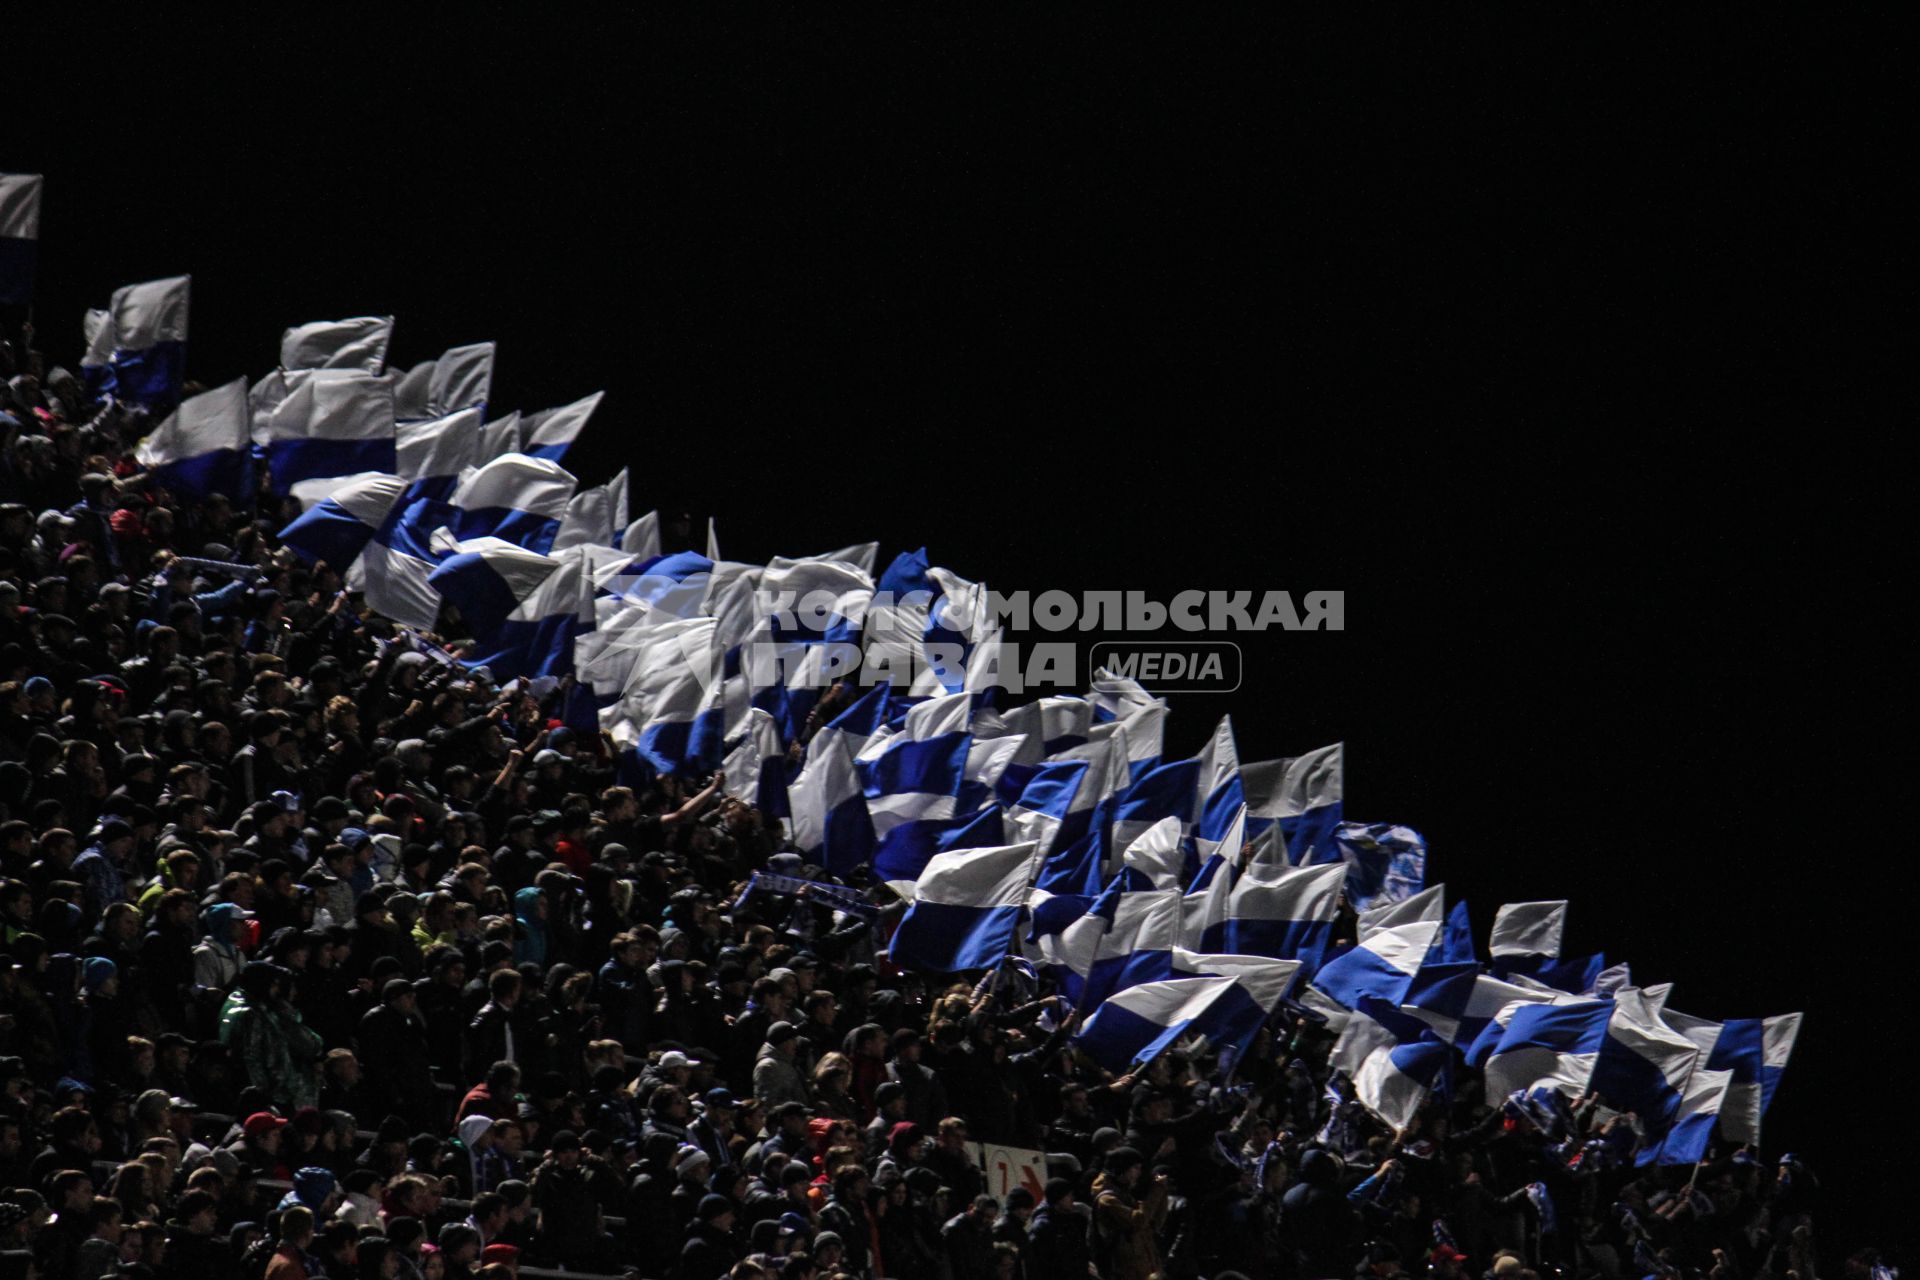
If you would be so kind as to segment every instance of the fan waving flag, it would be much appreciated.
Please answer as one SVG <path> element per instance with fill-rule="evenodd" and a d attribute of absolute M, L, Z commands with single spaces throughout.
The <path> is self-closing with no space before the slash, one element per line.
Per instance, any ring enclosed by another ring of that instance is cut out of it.
<path fill-rule="evenodd" d="M 159 483 L 179 493 L 202 498 L 218 494 L 242 503 L 251 497 L 252 480 L 247 381 L 239 379 L 185 400 L 135 451 L 136 460 L 156 473 Z"/>
<path fill-rule="evenodd" d="M 44 181 L 42 174 L 0 174 L 0 304 L 20 304 L 31 300 L 37 265 L 41 202 Z"/>
<path fill-rule="evenodd" d="M 1032 842 L 995 848 L 969 849 L 939 854 L 930 861 L 916 884 L 915 898 L 892 937 L 888 956 L 899 966 L 944 974 L 997 967 L 1011 952 L 1037 859 L 1037 847 Z"/>

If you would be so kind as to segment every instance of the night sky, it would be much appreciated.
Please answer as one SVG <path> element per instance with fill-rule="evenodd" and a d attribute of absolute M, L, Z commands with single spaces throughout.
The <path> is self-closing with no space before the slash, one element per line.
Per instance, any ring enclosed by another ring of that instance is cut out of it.
<path fill-rule="evenodd" d="M 1893 174 L 1910 149 L 1893 90 L 1897 40 L 1830 12 L 1810 26 L 1698 32 L 1509 27 L 1513 14 L 1313 33 L 1196 19 L 993 27 L 959 12 L 837 27 L 793 9 L 686 24 L 559 27 L 499 14 L 475 30 L 294 29 L 179 33 L 159 23 L 53 36 L 64 56 L 14 60 L 0 167 L 47 173 L 37 325 L 50 358 L 77 361 L 81 311 L 124 283 L 187 271 L 194 276 L 190 374 L 209 384 L 271 367 L 282 327 L 313 319 L 392 312 L 401 367 L 463 342 L 497 340 L 496 408 L 539 409 L 605 387 L 607 401 L 568 464 L 589 483 L 630 465 L 636 502 L 714 514 L 725 554 L 750 561 L 878 538 L 883 561 L 908 547 L 1001 590 L 1343 589 L 1346 631 L 1242 635 L 1246 682 L 1236 694 L 1175 697 L 1168 754 L 1187 754 L 1230 711 L 1245 760 L 1348 742 L 1347 816 L 1415 825 L 1430 838 L 1433 876 L 1470 899 L 1481 936 L 1501 900 L 1572 898 L 1570 947 L 1631 960 L 1640 982 L 1677 981 L 1674 1008 L 1709 1016 L 1808 1012 L 1766 1144 L 1810 1158 L 1831 1194 L 1828 1247 L 1908 1239 L 1885 1146 L 1907 1119 L 1896 1039 L 1914 997 L 1911 965 L 1894 953 L 1911 901 L 1911 742 L 1894 634 L 1912 536 L 1894 457 L 1894 359 L 1913 350 L 1910 235 L 1896 242 Z"/>

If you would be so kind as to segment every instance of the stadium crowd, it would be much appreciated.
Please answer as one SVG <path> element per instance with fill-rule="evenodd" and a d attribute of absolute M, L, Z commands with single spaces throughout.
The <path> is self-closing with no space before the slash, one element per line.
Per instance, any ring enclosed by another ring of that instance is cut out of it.
<path fill-rule="evenodd" d="M 1031 976 L 1006 969 L 957 981 L 893 968 L 885 938 L 900 909 L 884 886 L 849 878 L 879 914 L 831 910 L 805 891 L 741 891 L 753 871 L 831 880 L 784 845 L 777 824 L 698 777 L 620 786 L 609 744 L 558 722 L 558 688 L 543 699 L 447 660 L 448 637 L 410 634 L 356 608 L 334 566 L 303 563 L 275 543 L 293 509 L 264 493 L 256 507 L 170 496 L 132 461 L 145 414 L 88 396 L 74 376 L 10 349 L 0 388 L 0 1241 L 0 1280 L 510 1280 L 524 1267 L 669 1280 L 1199 1278 L 1662 1276 L 1811 1279 L 1842 1266 L 1816 1256 L 1816 1177 L 1800 1161 L 1720 1148 L 1702 1168 L 1635 1168 L 1624 1124 L 1582 1104 L 1549 1113 L 1484 1095 L 1468 1071 L 1406 1131 L 1391 1133 L 1327 1080 L 1327 1029 L 1289 1007 L 1237 1062 L 1173 1050 L 1125 1076 L 1097 1069 L 1070 1043 L 1076 1015 Z M 1046 1179 L 991 1194 L 976 1143 L 1046 1152 Z"/>

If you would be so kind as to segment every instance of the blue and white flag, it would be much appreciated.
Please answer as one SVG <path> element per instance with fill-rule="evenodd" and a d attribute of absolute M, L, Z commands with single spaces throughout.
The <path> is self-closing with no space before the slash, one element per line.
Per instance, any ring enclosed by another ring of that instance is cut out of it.
<path fill-rule="evenodd" d="M 1099 796 L 1099 778 L 1105 774 L 1106 762 L 1088 758 L 1047 761 L 1034 766 L 1011 766 L 1003 779 L 1012 785 L 1012 794 L 1007 797 L 1007 822 L 1022 840 L 1034 840 L 1048 856 L 1085 838 Z"/>
<path fill-rule="evenodd" d="M 1435 1086 L 1443 1086 L 1454 1050 L 1425 1025 L 1376 996 L 1361 997 L 1332 1049 L 1328 1065 L 1334 1070 L 1347 1074 L 1357 1099 L 1395 1130 L 1408 1129 Z"/>
<path fill-rule="evenodd" d="M 1094 708 L 1092 703 L 1078 696 L 1048 696 L 1009 710 L 1003 714 L 1006 733 L 1026 735 L 1035 761 L 1086 744 L 1091 734 Z"/>
<path fill-rule="evenodd" d="M 1346 869 L 1341 864 L 1296 868 L 1254 863 L 1233 877 L 1223 867 L 1207 887 L 1208 906 L 1198 917 L 1187 917 L 1201 930 L 1197 941 L 1187 944 L 1204 952 L 1242 954 L 1302 960 L 1304 972 L 1311 974 L 1321 968 L 1330 945 Z"/>
<path fill-rule="evenodd" d="M 395 474 L 397 459 L 392 383 L 386 378 L 360 370 L 329 369 L 310 371 L 291 383 L 285 397 L 271 411 L 265 429 L 264 450 L 273 492 L 285 495 L 302 482 L 377 473 Z"/>
<path fill-rule="evenodd" d="M 1479 965 L 1470 961 L 1447 961 L 1426 964 L 1416 975 L 1402 998 L 1403 1010 L 1432 1028 L 1442 1039 L 1466 1051 L 1501 1013 L 1510 1007 L 1552 1000 L 1541 988 L 1518 985 L 1482 972 Z"/>
<path fill-rule="evenodd" d="M 449 349 L 433 362 L 427 380 L 425 417 L 442 417 L 460 410 L 478 406 L 484 409 L 489 399 L 495 354 L 495 343 L 483 342 Z"/>
<path fill-rule="evenodd" d="M 244 378 L 186 399 L 156 430 L 140 442 L 135 452 L 136 460 L 154 472 L 159 483 L 180 494 L 203 497 L 219 494 L 242 504 L 252 495 L 250 424 L 247 385 Z"/>
<path fill-rule="evenodd" d="M 37 265 L 41 205 L 44 182 L 43 175 L 0 173 L 0 304 L 10 305 L 31 301 Z"/>
<path fill-rule="evenodd" d="M 902 732 L 874 735 L 855 759 L 877 838 L 884 838 L 895 827 L 908 822 L 954 818 L 967 765 L 971 736 L 968 730 L 971 699 L 965 692 L 936 697 L 909 709 Z"/>
<path fill-rule="evenodd" d="M 1728 1072 L 1725 1100 L 1715 1108 L 1722 1131 L 1734 1142 L 1759 1144 L 1762 1116 L 1771 1102 L 1796 1041 L 1803 1016 L 1799 1012 L 1758 1019 L 1731 1019 L 1719 1023 L 1662 1008 L 1661 1018 L 1702 1050 L 1702 1069 Z M 1645 993 L 1653 1003 L 1653 987 Z"/>
<path fill-rule="evenodd" d="M 915 898 L 892 937 L 888 957 L 900 967 L 943 973 L 991 968 L 1001 963 L 1011 952 L 1038 856 L 1035 845 L 1024 843 L 996 848 L 963 850 L 940 854 L 930 861 L 915 887 Z"/>
<path fill-rule="evenodd" d="M 558 462 L 587 424 L 604 396 L 604 392 L 596 392 L 570 404 L 529 414 L 523 419 L 520 452 Z"/>
<path fill-rule="evenodd" d="M 113 390 L 113 370 L 112 363 L 114 335 L 111 311 L 106 309 L 90 308 L 83 314 L 83 331 L 85 347 L 80 362 L 80 366 L 84 385 L 91 394 L 100 395 Z"/>
<path fill-rule="evenodd" d="M 281 367 L 288 370 L 350 368 L 376 374 L 384 372 L 394 321 L 392 316 L 360 317 L 337 321 L 318 321 L 286 329 L 281 342 Z"/>
<path fill-rule="evenodd" d="M 1705 1159 L 1717 1124 L 1724 1127 L 1734 1079 L 1734 1071 L 1697 1066 L 1686 1083 L 1670 1129 L 1658 1143 L 1641 1148 L 1635 1160 L 1639 1164 L 1696 1164 Z"/>
<path fill-rule="evenodd" d="M 1235 738 L 1229 716 L 1223 716 L 1198 759 L 1192 838 L 1198 857 L 1203 860 L 1212 854 L 1236 822 L 1245 822 L 1246 800 Z"/>
<path fill-rule="evenodd" d="M 1135 872 L 1145 884 L 1157 889 L 1185 890 L 1199 872 L 1199 864 L 1191 854 L 1191 843 L 1182 837 L 1180 820 L 1169 816 L 1137 836 L 1121 853 L 1122 866 Z M 1238 854 L 1241 841 L 1235 839 L 1232 854 L 1218 855 L 1228 861 Z"/>
<path fill-rule="evenodd" d="M 1483 1069 L 1489 1097 L 1546 1086 L 1575 1097 L 1594 1091 L 1612 1109 L 1634 1112 L 1653 1141 L 1664 1137 L 1678 1113 L 1683 1089 L 1702 1054 L 1697 1046 L 1663 1022 L 1635 990 L 1623 989 L 1614 1000 L 1587 1000 L 1561 1005 L 1528 1004 L 1513 1013 Z"/>
<path fill-rule="evenodd" d="M 708 616 L 671 620 L 651 629 L 620 703 L 602 718 L 614 722 L 613 735 L 618 746 L 631 747 L 656 770 L 665 773 L 692 772 L 698 763 L 691 752 L 693 725 L 703 706 L 707 690 L 719 679 L 719 657 L 714 648 L 714 620 Z"/>
<path fill-rule="evenodd" d="M 1425 886 L 1427 851 L 1425 839 L 1418 831 L 1402 825 L 1341 822 L 1335 827 L 1332 838 L 1335 860 L 1344 861 L 1348 869 L 1346 893 L 1350 904 L 1359 912 L 1402 900 L 1420 892 Z M 1270 842 L 1280 828 L 1271 825 L 1263 838 L 1250 839 L 1262 860 L 1276 852 Z"/>
<path fill-rule="evenodd" d="M 876 842 L 863 788 L 848 743 L 829 726 L 810 742 L 807 761 L 789 787 L 794 846 L 837 874 L 842 875 L 871 860 Z M 862 708 L 859 703 L 835 721 L 835 725 Z M 884 701 L 884 685 L 868 694 L 881 693 Z"/>
<path fill-rule="evenodd" d="M 1178 819 L 1183 833 L 1192 829 L 1201 777 L 1198 758 L 1158 763 L 1138 774 L 1127 788 L 1115 797 L 1111 848 L 1123 851 L 1150 828 L 1168 817 Z"/>
<path fill-rule="evenodd" d="M 1088 911 L 1056 934 L 1037 935 L 1037 959 L 1051 969 L 1064 995 L 1079 1008 L 1091 1008 L 1115 992 L 1172 976 L 1173 950 L 1181 945 L 1182 895 L 1176 890 L 1134 889 L 1132 879 L 1124 873 L 1115 876 Z"/>
<path fill-rule="evenodd" d="M 476 450 L 482 415 L 480 409 L 466 409 L 442 417 L 398 424 L 396 428 L 397 474 L 409 481 L 408 502 L 426 499 L 443 500 L 449 498 L 464 473 L 476 465 Z"/>
<path fill-rule="evenodd" d="M 1397 1007 L 1405 1002 L 1414 980 L 1434 948 L 1443 927 L 1439 920 L 1415 920 L 1362 932 L 1358 945 L 1327 962 L 1311 979 L 1315 988 L 1346 1009 L 1357 1009 L 1362 999 L 1371 995 Z"/>
<path fill-rule="evenodd" d="M 1294 976 L 1291 966 L 1271 966 L 1263 969 L 1243 968 L 1230 975 L 1170 978 L 1127 988 L 1105 1002 L 1088 1018 L 1074 1043 L 1104 1068 L 1117 1071 L 1148 1062 L 1187 1037 L 1204 1038 L 1210 1048 L 1239 1055 L 1284 998 Z"/>
<path fill-rule="evenodd" d="M 363 594 L 369 607 L 386 617 L 416 628 L 431 628 L 437 621 L 441 596 L 430 584 L 431 571 L 452 552 L 451 534 L 444 546 L 434 546 L 435 535 L 451 517 L 446 500 L 471 461 L 481 413 L 476 408 L 440 418 L 397 425 L 397 466 L 407 485 L 355 562 L 346 568 L 347 586 Z M 300 481 L 291 492 L 305 502 L 323 498 L 343 485 L 341 479 Z"/>
<path fill-rule="evenodd" d="M 1330 862 L 1341 855 L 1333 836 L 1343 820 L 1344 745 L 1337 743 L 1301 756 L 1242 765 L 1240 772 L 1249 812 L 1249 839 L 1254 838 L 1277 826 L 1279 839 L 1295 866 Z"/>
<path fill-rule="evenodd" d="M 1488 987 L 1486 991 L 1489 1001 L 1503 995 L 1508 997 L 1468 1040 L 1465 1027 L 1456 1032 L 1455 1044 L 1464 1046 L 1464 1056 L 1469 1065 L 1480 1069 L 1492 1054 L 1497 1051 L 1511 1021 L 1522 1010 L 1539 1005 L 1564 1006 L 1589 1002 L 1587 998 L 1558 990 L 1522 977 L 1492 980 L 1503 985 L 1498 988 Z M 1444 1030 L 1444 1023 L 1436 1024 L 1436 1030 Z M 1485 1013 L 1483 1004 L 1477 1012 Z"/>
<path fill-rule="evenodd" d="M 1607 964 L 1604 954 L 1569 958 L 1560 956 L 1568 903 L 1563 900 L 1502 905 L 1496 915 L 1489 944 L 1490 965 L 1496 975 L 1504 977 L 1519 975 L 1574 994 L 1594 993 Z"/>
<path fill-rule="evenodd" d="M 107 312 L 111 346 L 111 388 L 120 401 L 144 405 L 153 413 L 167 413 L 178 403 L 183 382 L 190 299 L 190 276 L 179 276 L 123 287 L 115 292 Z"/>
<path fill-rule="evenodd" d="M 449 499 L 448 529 L 456 541 L 489 536 L 542 554 L 551 551 L 576 488 L 575 478 L 553 462 L 510 453 L 482 465 L 459 480 Z"/>
<path fill-rule="evenodd" d="M 406 489 L 406 482 L 394 475 L 374 473 L 338 482 L 330 494 L 310 506 L 278 534 L 279 542 L 308 562 L 322 562 L 344 574 L 356 562 L 396 508 Z"/>
<path fill-rule="evenodd" d="M 457 609 L 475 638 L 477 651 L 468 664 L 488 667 L 497 681 L 563 675 L 572 671 L 575 637 L 581 628 L 582 597 L 590 597 L 583 558 L 575 554 L 552 558 L 497 539 L 481 539 L 465 544 L 430 573 L 430 586 Z"/>
<path fill-rule="evenodd" d="M 765 815 L 772 818 L 785 817 L 787 812 L 787 776 L 784 744 L 772 717 L 757 709 L 749 709 L 745 729 L 726 756 L 721 766 L 725 776 L 724 794 L 758 808 Z"/>
<path fill-rule="evenodd" d="M 874 849 L 871 858 L 874 874 L 908 902 L 914 899 L 918 880 L 934 857 L 949 851 L 1003 846 L 1008 843 L 1003 813 L 997 804 L 981 810 L 942 821 L 911 823 L 894 828 Z"/>
<path fill-rule="evenodd" d="M 1163 736 L 1168 707 L 1165 700 L 1152 695 L 1136 680 L 1101 668 L 1096 671 L 1086 699 L 1094 706 L 1094 725 L 1123 725 L 1127 738 L 1130 765 L 1133 775 L 1137 778 L 1160 763 L 1163 753 Z"/>

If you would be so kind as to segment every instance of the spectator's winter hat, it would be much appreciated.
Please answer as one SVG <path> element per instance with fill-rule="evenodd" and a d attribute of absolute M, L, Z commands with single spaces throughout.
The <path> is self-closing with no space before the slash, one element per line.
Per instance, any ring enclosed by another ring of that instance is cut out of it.
<path fill-rule="evenodd" d="M 83 981 L 89 994 L 96 994 L 110 981 L 117 976 L 118 970 L 116 964 L 111 960 L 104 957 L 94 956 L 85 960 L 83 966 Z"/>
<path fill-rule="evenodd" d="M 243 1133 L 248 1137 L 257 1137 L 286 1127 L 290 1122 L 269 1112 L 257 1112 L 247 1117 L 243 1125 Z"/>
<path fill-rule="evenodd" d="M 781 1045 L 795 1038 L 798 1033 L 797 1029 L 792 1023 L 785 1021 L 776 1021 L 769 1026 L 766 1035 L 766 1042 L 773 1045 Z"/>
<path fill-rule="evenodd" d="M 330 1170 L 316 1165 L 300 1168 L 295 1174 L 293 1180 L 294 1193 L 301 1203 L 311 1209 L 318 1211 L 336 1187 L 336 1178 Z"/>
<path fill-rule="evenodd" d="M 562 1130 L 554 1135 L 549 1147 L 550 1151 L 557 1154 L 568 1151 L 577 1151 L 581 1149 L 582 1144 L 578 1135 L 573 1130 Z"/>
<path fill-rule="evenodd" d="M 706 1222 L 714 1221 L 728 1213 L 733 1212 L 735 1206 L 727 1197 L 717 1194 L 708 1194 L 699 1202 L 698 1215 L 701 1221 Z"/>

